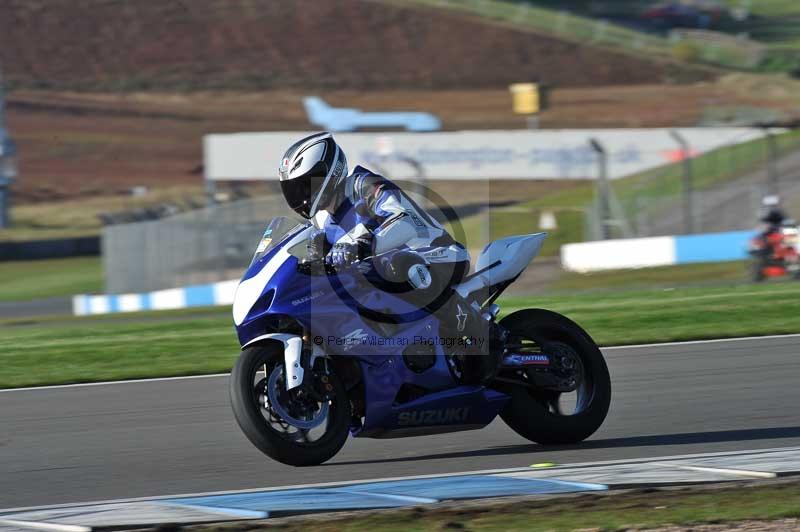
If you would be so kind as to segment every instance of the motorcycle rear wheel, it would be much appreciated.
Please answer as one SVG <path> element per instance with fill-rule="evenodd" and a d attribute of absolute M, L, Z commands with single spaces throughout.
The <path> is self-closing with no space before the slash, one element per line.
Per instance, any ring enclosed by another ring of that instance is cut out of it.
<path fill-rule="evenodd" d="M 582 441 L 594 433 L 602 424 L 608 412 L 611 399 L 611 387 L 609 373 L 601 352 L 589 335 L 575 323 L 560 314 L 541 309 L 526 309 L 511 314 L 500 320 L 500 325 L 509 330 L 509 339 L 524 339 L 539 346 L 543 352 L 565 350 L 577 355 L 581 370 L 581 381 L 577 384 L 574 411 L 566 413 L 559 408 L 560 393 L 534 389 L 530 386 L 512 385 L 507 391 L 512 397 L 500 415 L 510 428 L 525 438 L 540 444 L 570 444 Z"/>
<path fill-rule="evenodd" d="M 284 355 L 282 345 L 277 342 L 269 342 L 248 347 L 243 350 L 230 375 L 229 392 L 234 415 L 240 427 L 249 440 L 266 455 L 284 464 L 295 466 L 307 466 L 321 464 L 336 455 L 346 441 L 349 432 L 350 406 L 344 387 L 335 374 L 329 373 L 324 376 L 332 388 L 329 400 L 317 404 L 317 410 L 313 410 L 314 401 L 306 400 L 306 404 L 293 405 L 295 393 L 284 392 L 279 388 L 283 374 Z M 280 416 L 285 415 L 294 407 L 298 407 L 305 417 L 307 427 L 313 426 L 316 438 L 312 441 L 310 437 L 312 428 L 299 428 Z M 272 395 L 274 399 L 277 390 L 287 400 L 286 404 L 272 405 L 268 388 L 271 384 L 274 389 Z M 316 378 L 311 371 L 306 371 L 305 380 Z"/>

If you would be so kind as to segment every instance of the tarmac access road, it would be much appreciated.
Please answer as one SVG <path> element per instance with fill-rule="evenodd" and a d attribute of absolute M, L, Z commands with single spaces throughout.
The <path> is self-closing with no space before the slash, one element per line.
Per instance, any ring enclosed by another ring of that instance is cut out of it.
<path fill-rule="evenodd" d="M 53 297 L 28 301 L 22 301 L 0 302 L 0 319 L 19 319 L 44 316 L 67 315 L 71 314 L 72 310 L 72 299 L 69 297 Z"/>

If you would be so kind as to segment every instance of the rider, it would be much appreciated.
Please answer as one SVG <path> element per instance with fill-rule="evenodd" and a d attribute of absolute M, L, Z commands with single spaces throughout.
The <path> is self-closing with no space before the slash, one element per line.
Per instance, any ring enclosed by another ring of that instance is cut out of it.
<path fill-rule="evenodd" d="M 760 219 L 764 224 L 764 228 L 758 238 L 761 240 L 765 254 L 772 259 L 785 260 L 792 257 L 796 257 L 796 251 L 794 246 L 786 244 L 783 233 L 783 225 L 789 220 L 780 205 L 780 197 L 771 195 L 763 198 L 762 202 L 763 214 Z"/>
<path fill-rule="evenodd" d="M 766 224 L 764 235 L 768 235 L 779 230 L 786 219 L 786 215 L 780 206 L 780 197 L 772 195 L 763 198 L 762 203 L 764 213 L 760 220 Z"/>
<path fill-rule="evenodd" d="M 380 279 L 379 288 L 395 293 L 429 312 L 434 312 L 442 324 L 441 337 L 464 340 L 474 338 L 479 341 L 465 349 L 470 353 L 484 356 L 464 358 L 471 380 L 488 380 L 497 365 L 490 344 L 491 326 L 489 320 L 451 288 L 462 280 L 469 268 L 469 254 L 461 244 L 455 241 L 437 221 L 422 209 L 393 182 L 358 165 L 349 175 L 345 153 L 328 132 L 311 135 L 298 141 L 286 151 L 278 168 L 281 188 L 288 205 L 296 212 L 313 223 L 319 232 L 312 238 L 309 252 L 324 257 L 326 265 L 334 269 L 344 268 L 356 262 L 372 257 L 371 270 Z"/>

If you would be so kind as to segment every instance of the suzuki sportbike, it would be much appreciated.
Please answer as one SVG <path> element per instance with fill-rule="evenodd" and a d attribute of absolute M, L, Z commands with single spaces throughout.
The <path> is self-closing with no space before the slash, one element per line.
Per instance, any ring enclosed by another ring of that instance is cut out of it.
<path fill-rule="evenodd" d="M 392 438 L 470 430 L 485 427 L 499 415 L 518 435 L 541 444 L 568 444 L 582 441 L 599 429 L 608 412 L 611 396 L 609 372 L 599 348 L 586 332 L 563 315 L 541 309 L 518 310 L 499 318 L 498 296 L 520 275 L 537 254 L 547 234 L 541 233 L 503 238 L 487 245 L 477 258 L 474 272 L 453 288 L 480 311 L 502 342 L 493 377 L 482 385 L 466 378 L 468 337 L 453 343 L 438 335 L 440 323 L 434 312 L 420 312 L 399 295 L 380 290 L 365 280 L 363 262 L 334 272 L 309 255 L 308 246 L 314 227 L 283 217 L 273 219 L 268 225 L 250 265 L 237 288 L 232 312 L 242 351 L 230 377 L 230 396 L 236 420 L 249 440 L 266 455 L 287 465 L 304 466 L 319 464 L 333 457 L 351 436 L 357 438 Z"/>

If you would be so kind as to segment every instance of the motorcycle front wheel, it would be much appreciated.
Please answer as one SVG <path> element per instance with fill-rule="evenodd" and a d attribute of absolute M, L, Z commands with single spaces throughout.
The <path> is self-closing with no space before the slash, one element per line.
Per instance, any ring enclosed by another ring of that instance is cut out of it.
<path fill-rule="evenodd" d="M 610 376 L 601 352 L 589 335 L 575 323 L 560 314 L 540 309 L 527 309 L 510 314 L 499 322 L 508 332 L 507 344 L 514 344 L 514 352 L 547 353 L 554 363 L 558 359 L 572 374 L 564 378 L 574 378 L 574 392 L 567 393 L 538 389 L 531 384 L 524 384 L 528 376 L 523 369 L 510 376 L 521 380 L 521 384 L 513 385 L 506 390 L 512 397 L 501 413 L 502 419 L 516 432 L 527 439 L 542 444 L 568 444 L 577 443 L 587 438 L 601 426 L 609 410 L 611 398 Z"/>
<path fill-rule="evenodd" d="M 305 371 L 304 386 L 286 390 L 283 345 L 277 342 L 269 342 L 248 347 L 243 350 L 231 373 L 229 387 L 231 403 L 235 417 L 240 427 L 249 440 L 266 455 L 284 464 L 295 466 L 318 465 L 332 458 L 343 446 L 349 433 L 350 405 L 343 385 L 333 372 Z"/>

